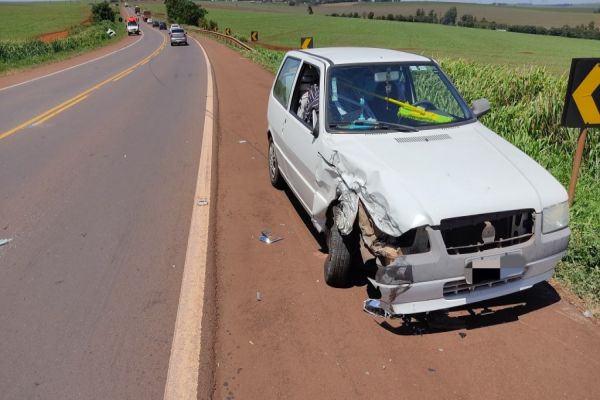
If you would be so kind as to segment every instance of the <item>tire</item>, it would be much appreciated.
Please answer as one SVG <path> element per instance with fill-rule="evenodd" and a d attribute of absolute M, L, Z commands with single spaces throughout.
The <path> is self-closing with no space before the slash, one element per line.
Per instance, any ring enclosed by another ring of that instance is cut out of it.
<path fill-rule="evenodd" d="M 269 137 L 269 154 L 268 158 L 269 166 L 269 173 L 270 179 L 272 186 L 278 189 L 283 189 L 285 185 L 283 178 L 279 169 L 275 148 L 273 141 L 271 137 Z"/>
<path fill-rule="evenodd" d="M 331 217 L 329 224 L 325 233 L 328 250 L 328 255 L 324 264 L 324 277 L 325 281 L 330 287 L 343 288 L 351 286 L 352 282 L 352 266 L 354 258 L 358 255 L 359 249 L 359 238 L 357 233 L 354 229 L 349 235 L 343 236 Z"/>
<path fill-rule="evenodd" d="M 173 46 L 175 45 L 171 42 L 170 45 Z"/>

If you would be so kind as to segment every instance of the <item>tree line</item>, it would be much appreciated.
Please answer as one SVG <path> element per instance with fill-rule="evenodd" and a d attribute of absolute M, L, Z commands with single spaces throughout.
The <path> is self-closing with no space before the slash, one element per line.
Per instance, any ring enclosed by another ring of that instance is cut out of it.
<path fill-rule="evenodd" d="M 513 32 L 532 34 L 547 35 L 600 40 L 600 30 L 592 21 L 587 25 L 579 25 L 574 27 L 567 25 L 560 27 L 547 28 L 542 26 L 524 25 L 512 25 L 496 23 L 495 21 L 489 21 L 485 18 L 478 19 L 474 16 L 470 14 L 463 14 L 458 18 L 458 9 L 454 6 L 448 9 L 442 16 L 438 16 L 434 10 L 427 11 L 422 8 L 418 8 L 415 15 L 390 14 L 384 15 L 376 15 L 373 11 L 360 13 L 356 12 L 342 13 L 333 13 L 328 15 L 334 17 L 358 18 L 407 22 L 430 23 L 473 28 L 497 30 L 505 30 Z"/>

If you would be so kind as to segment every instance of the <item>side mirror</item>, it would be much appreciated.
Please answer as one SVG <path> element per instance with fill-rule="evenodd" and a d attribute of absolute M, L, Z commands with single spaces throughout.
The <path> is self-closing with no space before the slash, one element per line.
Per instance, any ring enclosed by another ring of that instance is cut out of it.
<path fill-rule="evenodd" d="M 315 138 L 317 138 L 319 134 L 319 126 L 318 113 L 315 111 L 317 110 L 312 110 L 312 133 Z"/>
<path fill-rule="evenodd" d="M 479 118 L 486 114 L 490 111 L 490 103 L 487 99 L 483 98 L 476 100 L 472 102 L 471 109 L 474 114 L 475 114 L 476 118 Z"/>

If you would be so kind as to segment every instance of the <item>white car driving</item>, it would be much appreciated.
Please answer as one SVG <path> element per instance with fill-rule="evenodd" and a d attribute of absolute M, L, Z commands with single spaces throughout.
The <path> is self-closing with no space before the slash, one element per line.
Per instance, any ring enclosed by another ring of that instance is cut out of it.
<path fill-rule="evenodd" d="M 566 252 L 570 236 L 567 193 L 560 183 L 542 167 L 517 148 L 484 126 L 478 119 L 490 109 L 486 99 L 476 100 L 470 108 L 436 62 L 426 57 L 392 50 L 365 48 L 321 48 L 287 52 L 277 75 L 268 102 L 269 171 L 272 184 L 280 188 L 286 183 L 309 215 L 317 230 L 325 233 L 329 252 L 324 268 L 326 283 L 338 287 L 347 286 L 360 254 L 361 241 L 376 259 L 377 273 L 369 280 L 381 295 L 364 301 L 364 310 L 379 316 L 393 317 L 451 308 L 520 291 L 552 277 L 556 265 Z"/>

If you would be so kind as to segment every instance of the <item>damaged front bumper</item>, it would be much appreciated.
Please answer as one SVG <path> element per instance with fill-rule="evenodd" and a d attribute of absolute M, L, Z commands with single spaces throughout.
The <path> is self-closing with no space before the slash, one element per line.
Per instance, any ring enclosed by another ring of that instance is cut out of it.
<path fill-rule="evenodd" d="M 553 275 L 555 266 L 565 254 L 570 236 L 568 228 L 542 236 L 541 218 L 535 218 L 534 235 L 527 242 L 513 246 L 488 250 L 469 254 L 449 255 L 439 230 L 426 227 L 430 242 L 430 251 L 425 253 L 401 256 L 394 262 L 387 266 L 379 265 L 375 279 L 369 279 L 374 287 L 381 293 L 380 299 L 367 299 L 362 308 L 367 312 L 378 317 L 391 318 L 461 306 L 506 295 L 530 288 L 537 283 L 550 279 Z M 492 280 L 487 279 L 479 280 L 475 279 L 473 266 L 488 263 L 497 263 L 499 276 Z"/>

